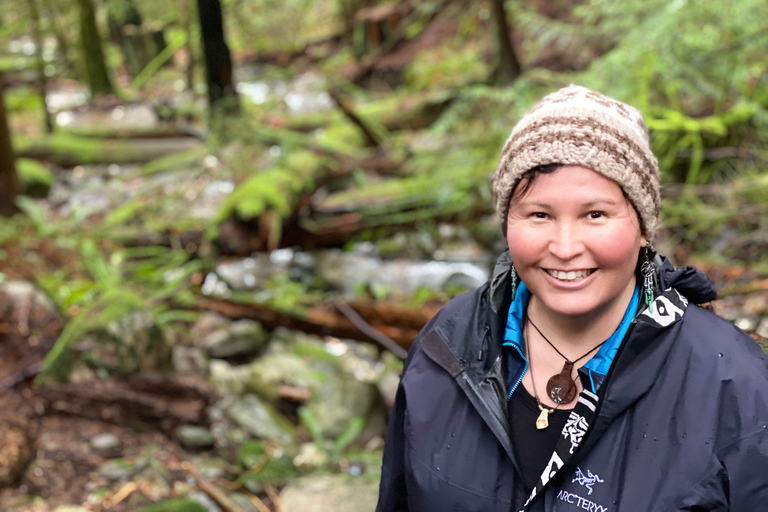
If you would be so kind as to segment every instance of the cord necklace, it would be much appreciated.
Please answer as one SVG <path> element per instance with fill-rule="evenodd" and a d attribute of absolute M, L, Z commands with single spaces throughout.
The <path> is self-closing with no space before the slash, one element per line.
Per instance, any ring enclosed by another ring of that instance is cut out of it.
<path fill-rule="evenodd" d="M 577 387 L 572 376 L 572 369 L 575 363 L 583 359 L 604 344 L 605 340 L 575 360 L 571 361 L 561 352 L 557 348 L 526 315 L 528 321 L 542 337 L 565 361 L 563 368 L 560 373 L 556 374 L 549 378 L 546 388 L 549 398 L 558 405 L 564 403 L 569 403 L 576 397 Z"/>
<path fill-rule="evenodd" d="M 536 429 L 541 430 L 547 428 L 549 425 L 549 414 L 551 414 L 558 409 L 560 404 L 558 403 L 556 407 L 552 409 L 544 407 L 541 402 L 537 394 L 535 381 L 533 373 L 533 369 L 532 358 L 530 352 L 528 336 L 527 335 L 528 329 L 524 327 L 523 332 L 523 336 L 525 344 L 525 350 L 529 365 L 529 369 L 531 377 L 531 381 L 534 397 L 538 405 L 540 413 L 536 421 Z"/>

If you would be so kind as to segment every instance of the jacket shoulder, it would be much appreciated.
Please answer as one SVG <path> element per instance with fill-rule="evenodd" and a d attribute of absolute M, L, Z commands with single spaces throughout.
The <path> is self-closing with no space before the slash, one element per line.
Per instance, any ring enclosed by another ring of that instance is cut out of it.
<path fill-rule="evenodd" d="M 688 345 L 690 352 L 706 360 L 718 361 L 722 360 L 724 364 L 719 364 L 715 366 L 722 370 L 730 368 L 723 377 L 737 381 L 754 380 L 768 393 L 768 358 L 756 342 L 745 332 L 737 327 L 731 322 L 699 306 L 690 305 L 682 319 L 681 335 L 677 341 Z"/>

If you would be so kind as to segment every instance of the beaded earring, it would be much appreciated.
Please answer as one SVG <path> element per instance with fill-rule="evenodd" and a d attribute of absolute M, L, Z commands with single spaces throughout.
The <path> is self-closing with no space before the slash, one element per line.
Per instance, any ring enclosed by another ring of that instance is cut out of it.
<path fill-rule="evenodd" d="M 641 267 L 641 274 L 643 278 L 643 295 L 645 304 L 647 305 L 651 313 L 653 313 L 653 302 L 655 298 L 654 294 L 657 288 L 657 271 L 656 266 L 653 260 L 655 256 L 655 250 L 650 243 L 644 248 L 644 260 Z"/>
<path fill-rule="evenodd" d="M 510 267 L 511 292 L 511 300 L 514 300 L 516 294 L 517 282 L 517 277 L 516 270 L 513 262 Z"/>

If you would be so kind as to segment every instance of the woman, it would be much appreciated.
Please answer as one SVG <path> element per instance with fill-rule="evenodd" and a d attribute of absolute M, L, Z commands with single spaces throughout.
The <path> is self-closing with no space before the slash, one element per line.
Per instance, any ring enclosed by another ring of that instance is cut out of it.
<path fill-rule="evenodd" d="M 715 299 L 714 286 L 704 275 L 690 268 L 675 269 L 651 248 L 660 207 L 658 171 L 641 114 L 632 107 L 575 85 L 545 97 L 514 129 L 505 146 L 492 183 L 509 250 L 498 262 L 493 278 L 483 287 L 453 299 L 422 331 L 409 352 L 386 439 L 378 511 L 406 510 L 419 511 L 749 511 L 768 510 L 768 374 L 765 356 L 745 333 L 698 305 Z"/>

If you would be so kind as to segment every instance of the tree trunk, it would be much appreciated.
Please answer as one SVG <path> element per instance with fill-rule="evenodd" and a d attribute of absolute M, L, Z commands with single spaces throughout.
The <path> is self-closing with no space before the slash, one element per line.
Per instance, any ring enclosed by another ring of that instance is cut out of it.
<path fill-rule="evenodd" d="M 15 159 L 12 146 L 8 121 L 6 115 L 4 101 L 4 87 L 2 74 L 0 76 L 0 215 L 7 217 L 19 212 L 14 201 L 20 190 L 20 187 L 15 167 Z"/>
<path fill-rule="evenodd" d="M 36 0 L 28 0 L 28 4 L 33 28 L 33 36 L 36 47 L 36 57 L 37 79 L 39 91 L 41 98 L 45 132 L 48 133 L 53 133 L 53 125 L 50 114 L 47 107 L 46 96 L 46 84 L 45 65 L 43 57 L 43 40 L 40 29 L 40 18 Z"/>
<path fill-rule="evenodd" d="M 225 40 L 223 26 L 223 17 L 219 0 L 197 0 L 203 50 L 205 60 L 209 107 L 211 113 L 220 112 L 226 115 L 239 113 L 239 108 L 235 86 L 233 80 L 231 54 Z"/>
<path fill-rule="evenodd" d="M 96 24 L 94 4 L 92 0 L 77 0 L 80 14 L 80 23 L 81 43 L 86 69 L 87 78 L 92 95 L 103 94 L 110 94 L 114 92 L 111 82 L 108 75 L 101 41 Z"/>
<path fill-rule="evenodd" d="M 521 67 L 518 60 L 511 42 L 511 29 L 507 21 L 506 13 L 504 5 L 504 0 L 492 0 L 492 16 L 494 20 L 496 28 L 497 48 L 497 61 L 493 80 L 499 84 L 509 84 L 516 80 L 521 73 Z"/>
<path fill-rule="evenodd" d="M 196 64 L 193 44 L 192 39 L 192 28 L 191 5 L 191 0 L 180 0 L 178 5 L 180 20 L 183 29 L 187 36 L 185 46 L 188 60 L 185 71 L 186 85 L 190 91 L 194 91 L 195 64 Z"/>
<path fill-rule="evenodd" d="M 122 0 L 111 5 L 108 11 L 108 22 L 112 41 L 119 45 L 122 51 L 126 68 L 130 75 L 135 78 L 148 63 L 151 58 L 146 46 L 146 42 L 142 30 L 142 19 L 133 0 Z"/>

